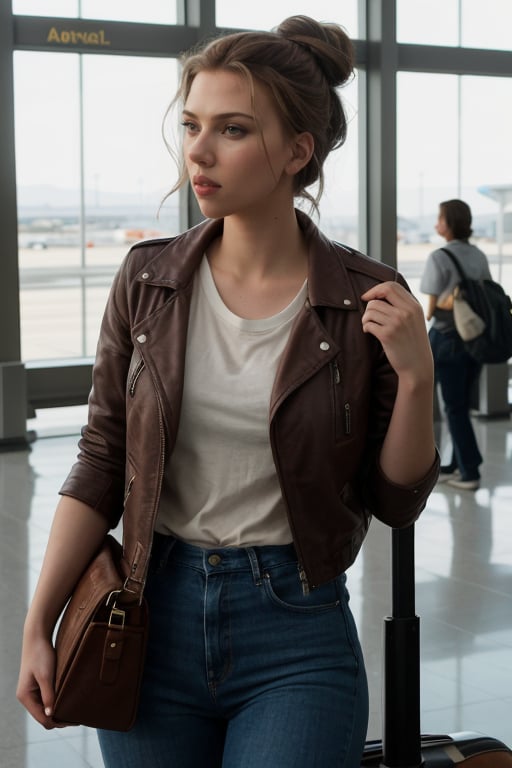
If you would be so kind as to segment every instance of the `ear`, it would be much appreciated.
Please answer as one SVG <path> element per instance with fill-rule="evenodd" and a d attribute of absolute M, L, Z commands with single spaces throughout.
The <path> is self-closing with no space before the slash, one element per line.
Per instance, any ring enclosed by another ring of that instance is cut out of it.
<path fill-rule="evenodd" d="M 290 175 L 295 175 L 309 163 L 314 151 L 314 138 L 310 132 L 303 132 L 295 135 L 290 141 L 291 151 L 291 157 L 286 166 L 286 172 Z"/>

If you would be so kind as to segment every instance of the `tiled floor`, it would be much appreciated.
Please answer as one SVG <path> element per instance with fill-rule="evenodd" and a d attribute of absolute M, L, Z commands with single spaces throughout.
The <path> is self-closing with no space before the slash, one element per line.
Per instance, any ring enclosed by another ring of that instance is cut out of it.
<path fill-rule="evenodd" d="M 421 645 L 422 731 L 434 732 L 473 730 L 488 733 L 512 745 L 512 421 L 505 419 L 497 421 L 475 421 L 479 442 L 486 459 L 481 488 L 476 493 L 459 492 L 438 484 L 416 528 L 417 611 L 421 618 Z M 0 454 L 0 738 L 0 768 L 101 768 L 102 764 L 94 732 L 81 727 L 47 732 L 29 719 L 14 698 L 23 621 L 28 600 L 37 577 L 59 485 L 76 454 L 76 436 L 56 436 L 61 427 L 41 430 L 30 451 Z M 382 623 L 390 608 L 389 562 L 391 532 L 374 520 L 361 557 L 348 575 L 352 602 L 366 656 L 371 695 L 370 739 L 381 734 Z"/>

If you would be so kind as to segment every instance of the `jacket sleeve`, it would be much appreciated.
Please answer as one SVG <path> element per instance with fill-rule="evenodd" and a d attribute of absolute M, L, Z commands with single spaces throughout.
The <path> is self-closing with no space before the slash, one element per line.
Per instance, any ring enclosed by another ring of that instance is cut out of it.
<path fill-rule="evenodd" d="M 125 477 L 126 433 L 126 385 L 133 346 L 131 338 L 126 286 L 128 278 L 127 257 L 114 279 L 102 321 L 93 370 L 93 380 L 88 402 L 88 423 L 82 430 L 78 457 L 60 490 L 61 494 L 73 497 L 87 504 L 105 516 L 113 528 L 117 524 L 122 514 Z"/>
<path fill-rule="evenodd" d="M 403 486 L 394 484 L 384 474 L 377 463 L 373 475 L 368 505 L 377 519 L 390 526 L 396 528 L 405 527 L 415 522 L 424 508 L 438 477 L 440 461 L 439 456 L 436 450 L 436 457 L 427 474 L 418 482 L 413 485 Z"/>

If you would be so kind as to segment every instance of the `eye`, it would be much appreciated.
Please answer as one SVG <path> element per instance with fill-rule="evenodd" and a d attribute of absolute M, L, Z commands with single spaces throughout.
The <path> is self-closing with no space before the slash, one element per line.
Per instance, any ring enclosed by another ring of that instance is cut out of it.
<path fill-rule="evenodd" d="M 225 126 L 222 132 L 226 135 L 230 137 L 237 138 L 242 136 L 247 133 L 246 129 L 236 125 L 229 124 Z"/>
<path fill-rule="evenodd" d="M 197 124 L 190 120 L 185 120 L 181 122 L 181 126 L 185 129 L 186 132 L 191 133 L 195 132 L 199 130 Z"/>

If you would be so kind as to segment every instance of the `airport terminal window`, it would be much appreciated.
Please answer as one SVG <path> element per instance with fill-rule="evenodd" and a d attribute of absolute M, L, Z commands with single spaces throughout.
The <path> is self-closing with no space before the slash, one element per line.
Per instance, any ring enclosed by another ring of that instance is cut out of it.
<path fill-rule="evenodd" d="M 74 17 L 104 20 L 113 20 L 131 22 L 166 24 L 175 24 L 177 20 L 177 0 L 132 0 L 47 0 L 43 3 L 39 0 L 13 0 L 13 13 L 23 15 L 47 16 L 52 17 Z"/>
<path fill-rule="evenodd" d="M 346 0 L 342 3 L 337 0 L 318 0 L 313 4 L 308 0 L 281 0 L 277 3 L 246 4 L 236 0 L 216 0 L 216 23 L 218 27 L 235 27 L 253 29 L 270 29 L 278 24 L 289 15 L 302 14 L 312 16 L 320 20 L 337 22 L 343 25 L 347 30 L 350 36 L 354 38 L 358 36 L 357 18 L 358 20 L 357 8 L 358 0 Z"/>
<path fill-rule="evenodd" d="M 145 237 L 175 234 L 178 228 L 178 202 L 176 197 L 164 205 L 158 216 L 160 201 L 176 179 L 176 169 L 159 132 L 163 115 L 176 87 L 176 60 L 133 57 L 82 56 L 81 68 L 78 54 L 66 54 L 66 67 L 61 54 L 17 52 L 15 56 L 16 147 L 18 202 L 22 360 L 84 357 L 93 355 L 101 316 L 113 275 L 132 242 Z"/>
<path fill-rule="evenodd" d="M 475 48 L 486 48 L 498 50 L 510 50 L 510 30 L 512 26 L 512 3 L 508 0 L 489 0 L 483 5 L 481 0 L 397 0 L 397 38 L 399 42 L 429 45 L 460 46 Z"/>
<path fill-rule="evenodd" d="M 178 231 L 178 213 L 173 200 L 156 220 L 157 205 L 176 173 L 159 134 L 160 119 L 177 80 L 175 59 L 26 52 L 15 52 L 16 148 L 19 221 L 22 341 L 23 360 L 89 356 L 93 354 L 99 320 L 111 277 L 132 237 Z M 510 292 L 512 277 L 508 272 L 511 224 L 506 211 L 504 243 L 498 243 L 498 204 L 492 193 L 496 186 L 512 184 L 506 173 L 510 117 L 503 105 L 510 103 L 511 79 L 398 72 L 397 126 L 398 263 L 414 287 L 430 247 L 438 200 L 459 194 L 473 205 L 478 230 L 490 239 L 486 245 L 498 278 L 500 269 Z M 510 47 L 506 34 L 512 20 L 512 4 L 507 0 L 489 0 L 482 15 L 480 0 L 397 0 L 397 29 L 399 42 L 423 43 L 427 65 L 430 56 L 427 45 Z M 348 107 L 350 124 L 347 144 L 329 158 L 326 169 L 326 188 L 320 206 L 320 226 L 328 235 L 358 247 L 359 177 L 357 123 L 357 80 L 341 92 Z M 358 27 L 358 0 L 318 0 L 314 8 L 305 0 L 292 0 L 250 9 L 237 0 L 216 0 L 216 24 L 220 27 L 270 28 L 292 13 L 303 13 L 344 24 L 352 38 L 365 37 Z M 13 0 L 14 14 L 94 17 L 115 20 L 174 24 L 178 0 L 45 0 Z M 74 319 L 63 332 L 61 317 Z M 54 321 L 48 307 L 56 311 Z"/>
<path fill-rule="evenodd" d="M 439 201 L 456 197 L 466 200 L 473 210 L 473 240 L 488 254 L 494 279 L 501 281 L 508 293 L 512 293 L 512 222 L 508 213 L 500 214 L 499 197 L 504 194 L 512 201 L 512 178 L 508 161 L 510 137 L 512 130 L 512 114 L 502 106 L 512 100 L 512 80 L 505 78 L 399 73 L 397 81 L 397 154 L 398 226 L 398 265 L 408 279 L 413 290 L 417 289 L 427 254 L 442 241 L 434 231 Z"/>

